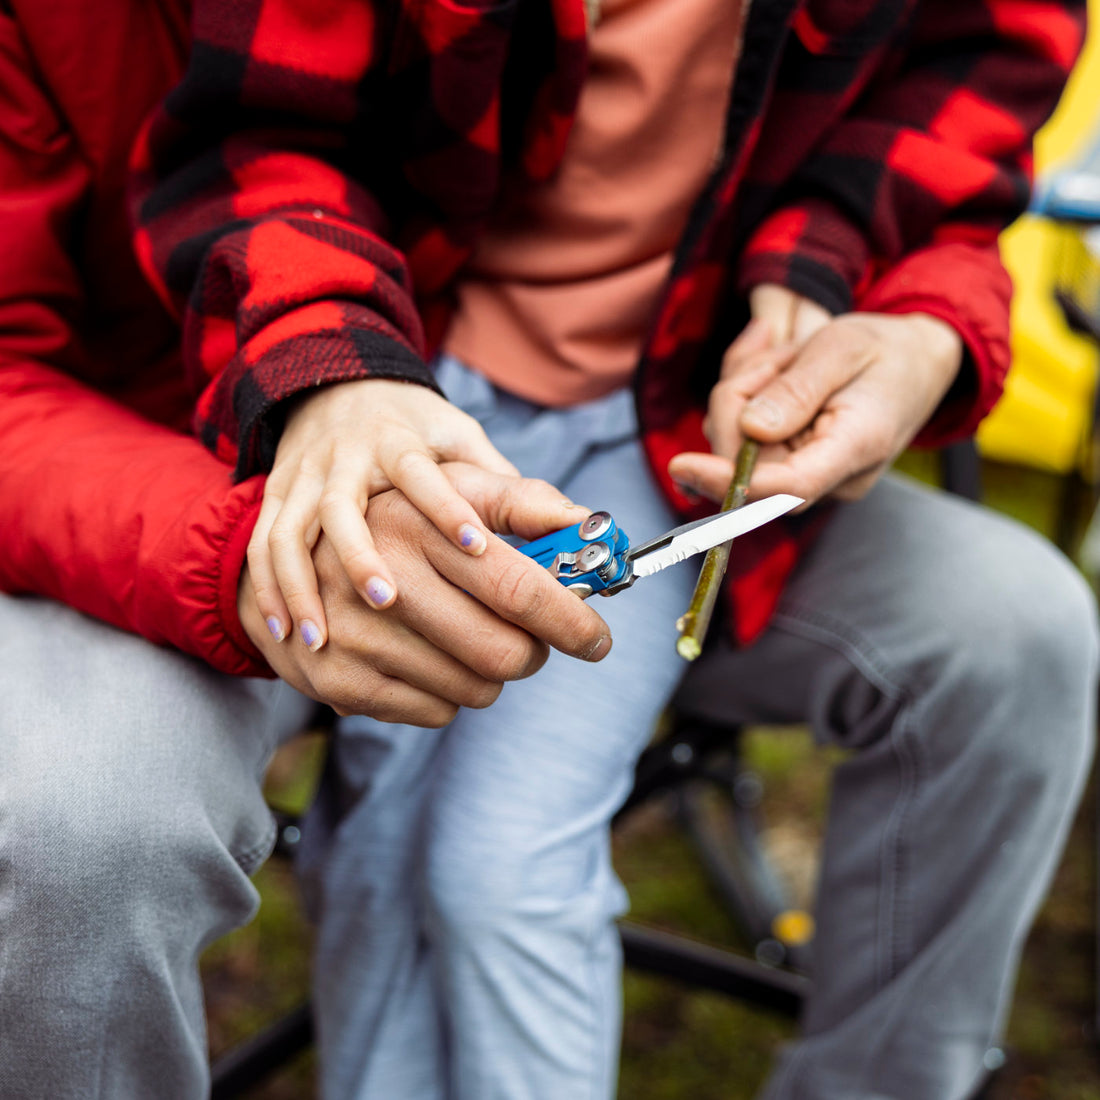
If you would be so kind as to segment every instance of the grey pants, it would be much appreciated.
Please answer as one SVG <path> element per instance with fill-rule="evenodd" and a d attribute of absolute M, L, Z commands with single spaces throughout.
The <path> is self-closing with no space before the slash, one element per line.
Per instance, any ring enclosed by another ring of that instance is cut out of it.
<path fill-rule="evenodd" d="M 698 707 L 718 707 L 725 717 L 777 721 L 809 719 L 818 737 L 853 749 L 836 775 L 818 911 L 817 992 L 805 1019 L 805 1037 L 782 1056 L 766 1095 L 776 1098 L 951 1100 L 967 1094 L 1003 1021 L 1019 949 L 1053 871 L 1088 766 L 1094 717 L 1096 645 L 1092 597 L 1067 564 L 1041 540 L 996 515 L 890 480 L 863 502 L 845 507 L 794 580 L 774 626 L 755 648 L 700 668 L 688 691 Z M 198 1100 L 206 1089 L 205 1048 L 196 958 L 207 942 L 250 917 L 257 901 L 247 876 L 269 849 L 272 828 L 259 792 L 259 774 L 279 737 L 303 721 L 305 701 L 277 685 L 221 679 L 197 663 L 103 627 L 45 601 L 0 597 L 0 1092 L 4 1100 Z"/>
<path fill-rule="evenodd" d="M 835 770 L 816 908 L 815 990 L 803 1019 L 802 1038 L 784 1053 L 764 1093 L 768 1100 L 956 1100 L 968 1096 L 982 1075 L 983 1054 L 1000 1036 L 1024 939 L 1053 874 L 1092 757 L 1097 649 L 1094 602 L 1080 579 L 1046 542 L 1004 518 L 892 478 L 858 504 L 846 505 L 797 574 L 766 637 L 747 652 L 712 656 L 681 689 L 681 705 L 728 719 L 810 723 L 817 740 L 853 750 Z"/>
<path fill-rule="evenodd" d="M 0 596 L 0 1099 L 17 1100 L 190 1100 L 207 1094 L 206 1040 L 197 959 L 208 943 L 251 918 L 259 899 L 248 877 L 271 850 L 275 827 L 260 790 L 261 775 L 280 736 L 300 727 L 307 713 L 306 700 L 278 682 L 227 679 L 195 661 L 100 624 L 48 601 Z"/>

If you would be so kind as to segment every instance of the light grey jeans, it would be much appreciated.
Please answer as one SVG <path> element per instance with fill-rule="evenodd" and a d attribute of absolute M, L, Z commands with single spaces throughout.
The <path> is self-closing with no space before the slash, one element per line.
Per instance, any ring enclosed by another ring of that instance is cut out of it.
<path fill-rule="evenodd" d="M 204 946 L 252 916 L 258 897 L 248 877 L 270 852 L 275 828 L 260 791 L 261 774 L 279 737 L 300 727 L 308 710 L 305 699 L 277 682 L 229 679 L 178 653 L 161 649 L 46 600 L 0 596 L 0 1098 L 14 1100 L 200 1100 L 208 1091 L 205 1031 L 197 959 Z"/>

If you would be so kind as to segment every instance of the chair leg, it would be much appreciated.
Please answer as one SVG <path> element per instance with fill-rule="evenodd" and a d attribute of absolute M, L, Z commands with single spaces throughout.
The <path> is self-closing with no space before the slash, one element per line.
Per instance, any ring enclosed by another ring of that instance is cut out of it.
<path fill-rule="evenodd" d="M 212 1084 L 210 1100 L 230 1100 L 259 1082 L 272 1072 L 309 1047 L 314 1038 L 311 1008 L 307 1002 L 256 1035 L 251 1037 L 216 1060 L 211 1067 Z"/>

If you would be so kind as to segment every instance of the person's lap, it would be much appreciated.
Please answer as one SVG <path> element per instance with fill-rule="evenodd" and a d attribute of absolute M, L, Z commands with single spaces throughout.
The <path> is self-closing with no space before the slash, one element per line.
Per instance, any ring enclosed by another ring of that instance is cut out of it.
<path fill-rule="evenodd" d="M 0 1094 L 65 1098 L 134 1095 L 199 1096 L 207 1076 L 197 955 L 210 940 L 250 918 L 258 901 L 249 876 L 269 852 L 275 831 L 259 787 L 264 767 L 279 737 L 298 727 L 306 712 L 305 701 L 281 684 L 224 677 L 199 662 L 106 626 L 46 599 L 0 596 L 0 668 L 4 669 L 0 728 L 0 972 Z"/>
<path fill-rule="evenodd" d="M 989 511 L 899 479 L 887 479 L 865 501 L 843 506 L 794 576 L 769 630 L 752 649 L 733 653 L 717 639 L 679 692 L 680 706 L 737 722 L 809 722 L 817 740 L 852 750 L 835 772 L 817 906 L 815 990 L 802 1023 L 806 1040 L 786 1052 L 767 1097 L 900 1096 L 917 1100 L 963 1096 L 981 1072 L 984 1050 L 997 1040 L 1022 940 L 1050 878 L 1084 780 L 1092 745 L 1096 655 L 1095 612 L 1091 595 L 1068 562 L 1040 537 Z"/>
<path fill-rule="evenodd" d="M 332 997 L 334 1080 L 401 1084 L 407 1097 L 440 1094 L 449 1075 L 456 1095 L 550 1096 L 584 1081 L 595 1096 L 612 1092 L 618 1000 L 607 978 L 585 987 L 594 967 L 559 947 L 609 924 L 625 904 L 606 857 L 606 822 L 627 791 L 634 761 L 682 668 L 672 655 L 673 627 L 695 573 L 690 567 L 661 606 L 656 582 L 643 582 L 605 607 L 617 646 L 602 664 L 585 669 L 556 655 L 532 680 L 511 686 L 488 712 L 464 712 L 444 735 L 349 722 L 335 744 L 345 822 L 313 885 L 325 878 L 319 999 L 326 1000 L 326 929 L 332 961 L 364 949 Z M 1044 788 L 1043 810 L 1026 816 L 1015 842 L 1026 845 L 1028 864 L 1004 902 L 999 963 L 981 973 L 988 1004 L 956 1012 L 954 1024 L 977 1020 L 954 1080 L 966 1077 L 1000 1021 L 1003 977 L 1047 877 L 1083 773 L 1094 648 L 1091 603 L 1066 563 L 1040 539 L 984 510 L 890 479 L 864 501 L 844 506 L 795 575 L 771 627 L 756 646 L 723 659 L 708 653 L 680 697 L 698 691 L 712 669 L 708 705 L 730 721 L 811 721 L 818 736 L 864 750 L 840 771 L 824 874 L 843 888 L 828 891 L 819 916 L 824 954 L 807 1030 L 823 1032 L 897 984 L 894 968 L 924 947 L 945 896 L 962 893 L 967 876 L 986 872 L 987 839 L 947 846 L 957 856 L 911 882 L 886 873 L 886 853 L 943 848 L 943 813 L 971 810 L 982 773 L 1001 762 L 1003 778 Z M 512 424 L 496 444 L 529 475 L 546 477 L 588 505 L 609 507 L 633 536 L 645 538 L 672 522 L 663 505 L 638 522 L 615 493 L 623 475 L 599 468 L 601 447 L 578 453 L 553 417 L 537 417 L 459 370 L 451 396 L 494 430 L 494 417 Z M 1052 713 L 1061 764 L 1036 751 L 1021 710 L 991 697 L 1013 698 L 1026 683 L 1032 700 L 1065 699 Z M 959 697 L 980 699 L 982 736 L 968 758 L 951 741 L 969 722 Z M 927 1060 L 920 1034 L 899 1053 L 883 1029 L 884 1061 Z M 361 981 L 372 962 L 382 987 L 364 1017 Z M 962 779 L 922 785 L 910 781 L 913 770 L 953 771 Z M 429 1056 L 423 1027 L 406 1026 L 427 1013 L 439 1041 Z M 960 951 L 982 914 L 956 920 Z M 393 918 L 396 904 L 415 914 L 411 938 Z M 926 891 L 933 904 L 906 911 L 913 890 Z M 615 953 L 606 946 L 599 967 L 614 975 Z M 1035 677 L 1017 677 L 1013 665 L 1026 658 Z M 420 967 L 431 981 L 398 981 Z M 584 415 L 608 424 L 606 405 Z M 466 1005 L 451 1020 L 439 1005 Z M 570 925 L 566 912 L 592 923 Z M 650 485 L 638 499 L 657 500 Z"/>
<path fill-rule="evenodd" d="M 606 1092 L 614 1078 L 618 1011 L 613 983 L 618 964 L 612 919 L 625 903 L 607 853 L 607 821 L 628 791 L 634 762 L 683 669 L 675 653 L 675 618 L 685 609 L 695 575 L 689 565 L 646 580 L 596 607 L 611 625 L 614 647 L 597 667 L 554 654 L 534 677 L 507 687 L 487 711 L 463 711 L 446 731 L 425 731 L 352 718 L 339 724 L 329 791 L 306 828 L 306 883 L 321 916 L 317 986 L 323 1057 L 332 1095 L 443 1095 L 489 1097 L 576 1094 L 597 1078 Z M 628 392 L 577 410 L 546 414 L 497 393 L 467 372 L 444 370 L 441 381 L 449 396 L 481 420 L 494 443 L 528 476 L 543 477 L 588 506 L 607 508 L 635 539 L 657 534 L 676 522 L 646 473 Z M 333 831 L 323 812 L 339 803 L 347 813 Z M 542 1006 L 570 1002 L 567 1020 Z"/>
<path fill-rule="evenodd" d="M 818 1080 L 821 1096 L 850 1086 L 853 1060 L 868 1081 L 909 1080 L 914 1097 L 966 1080 L 1004 1015 L 1005 980 L 1058 853 L 1088 759 L 1095 653 L 1092 600 L 1064 561 L 1039 539 L 985 511 L 891 480 L 864 501 L 843 507 L 793 578 L 771 629 L 748 651 L 724 654 L 714 638 L 680 699 L 733 721 L 810 721 L 817 736 L 857 750 L 838 771 L 819 907 L 818 989 L 805 1023 L 809 1039 L 786 1054 L 769 1096 Z M 183 1094 L 203 1073 L 193 1020 L 202 1016 L 193 959 L 208 939 L 247 918 L 256 902 L 246 877 L 270 847 L 270 819 L 259 793 L 259 777 L 278 735 L 304 720 L 307 701 L 267 683 L 235 681 L 46 601 L 0 597 L 6 696 L 0 729 L 7 759 L 0 777 L 1 976 L 33 1020 L 36 1003 L 54 1023 L 6 1031 L 20 1058 L 0 1058 L 10 1090 L 13 1072 L 55 1073 L 54 1096 L 87 1095 L 86 1058 L 104 1035 L 80 1026 L 89 1013 L 56 1013 L 60 997 L 109 1015 L 113 996 L 99 975 L 130 939 L 163 968 L 164 942 L 175 940 L 171 972 L 145 983 L 146 1020 L 167 1017 L 179 1024 L 167 1053 Z M 613 1044 L 618 1010 L 614 992 L 584 969 L 587 950 L 613 975 L 615 949 L 597 934 L 626 903 L 606 861 L 606 822 L 627 791 L 633 762 L 679 673 L 672 627 L 695 573 L 685 566 L 601 604 L 617 641 L 610 657 L 594 667 L 555 656 L 534 679 L 509 686 L 493 709 L 464 713 L 446 734 L 355 724 L 335 744 L 345 812 L 379 798 L 380 811 L 348 815 L 324 869 L 337 889 L 347 858 L 383 858 L 364 926 L 344 921 L 355 901 L 335 895 L 320 910 L 346 945 L 350 995 L 362 976 L 349 938 L 401 927 L 392 903 L 413 894 L 423 928 L 449 947 L 443 958 L 426 956 L 422 934 L 394 962 L 430 976 L 407 984 L 408 1000 L 438 1013 L 437 993 L 480 988 L 480 1005 L 504 1005 L 493 1022 L 475 1009 L 439 1043 L 469 1059 L 459 1072 L 471 1089 L 491 1096 L 479 1074 L 513 1060 L 513 1095 L 540 1095 L 541 1080 L 571 1081 L 581 1037 L 594 1029 Z M 577 455 L 547 422 L 516 424 L 515 440 L 554 457 L 540 473 L 589 506 L 607 506 L 636 539 L 659 532 L 673 521 L 642 473 L 640 454 L 606 409 L 593 412 L 605 441 Z M 561 1039 L 524 1064 L 531 999 Z M 420 1033 L 410 1092 L 446 1071 Z M 126 910 L 135 915 L 88 965 L 88 928 L 113 925 Z M 110 865 L 115 882 L 72 924 L 74 882 L 82 899 Z M 54 1056 L 60 1042 L 81 1055 L 84 1076 L 78 1091 Z M 538 961 L 551 943 L 571 940 L 578 951 L 548 975 Z M 614 1057 L 590 1052 L 584 1073 L 613 1089 Z M 388 1024 L 376 1033 L 400 1064 L 405 1041 Z M 43 925 L 19 928 L 29 883 Z M 952 1012 L 921 1004 L 932 987 L 951 994 Z M 28 965 L 49 926 L 50 967 Z M 125 1080 L 101 1058 L 103 1088 Z M 144 1039 L 113 1032 L 115 1051 Z M 354 1012 L 342 1027 L 364 1045 Z M 488 952 L 476 940 L 487 926 L 497 943 Z M 953 1077 L 924 1072 L 954 1059 Z"/>

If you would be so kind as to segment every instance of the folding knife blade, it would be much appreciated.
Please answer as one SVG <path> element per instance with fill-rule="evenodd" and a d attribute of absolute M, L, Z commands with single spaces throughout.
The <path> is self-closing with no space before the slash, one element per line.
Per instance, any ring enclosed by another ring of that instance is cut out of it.
<path fill-rule="evenodd" d="M 804 502 L 802 498 L 788 494 L 778 494 L 681 527 L 631 549 L 627 553 L 635 576 L 643 577 L 652 575 L 675 563 L 745 534 L 781 516 Z"/>

